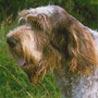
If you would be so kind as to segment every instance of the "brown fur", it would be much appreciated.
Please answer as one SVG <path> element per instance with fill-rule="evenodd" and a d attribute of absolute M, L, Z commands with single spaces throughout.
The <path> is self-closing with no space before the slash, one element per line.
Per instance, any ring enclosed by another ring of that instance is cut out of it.
<path fill-rule="evenodd" d="M 17 46 L 13 49 L 10 47 L 11 52 L 18 56 L 22 56 L 28 62 L 30 62 L 31 63 L 27 65 L 22 67 L 28 75 L 28 76 L 33 83 L 37 83 L 38 81 L 42 80 L 48 70 L 51 70 L 58 74 L 61 74 L 61 72 L 66 71 L 64 72 L 66 75 L 70 73 L 74 73 L 77 75 L 87 75 L 91 73 L 94 68 L 97 64 L 97 55 L 96 51 L 95 44 L 90 33 L 88 29 L 84 26 L 77 20 L 66 12 L 65 10 L 61 8 L 56 6 L 55 9 L 56 9 L 54 13 L 50 16 L 44 13 L 40 14 L 36 12 L 37 13 L 30 13 L 29 10 L 25 10 L 19 13 L 20 17 L 20 21 L 19 19 L 20 24 L 25 25 L 19 27 L 13 31 L 12 30 L 7 38 L 11 38 L 11 37 L 17 40 L 18 39 L 19 48 Z M 35 44 L 36 50 L 40 51 L 42 54 L 41 58 L 41 62 L 42 62 L 40 66 L 37 66 L 39 62 L 30 54 L 34 51 L 30 50 L 32 41 L 32 37 L 34 37 Z"/>

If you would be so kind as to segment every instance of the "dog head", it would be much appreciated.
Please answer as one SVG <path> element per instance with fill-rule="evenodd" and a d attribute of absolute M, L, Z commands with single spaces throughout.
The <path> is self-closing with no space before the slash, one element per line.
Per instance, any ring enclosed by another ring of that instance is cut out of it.
<path fill-rule="evenodd" d="M 54 70 L 55 69 L 58 73 L 59 69 L 66 69 L 65 73 L 66 75 L 68 71 L 77 73 L 81 74 L 86 74 L 90 72 L 91 72 L 92 66 L 97 64 L 97 60 L 96 49 L 94 42 L 91 35 L 90 36 L 90 31 L 77 20 L 72 16 L 69 14 L 62 8 L 58 6 L 49 5 L 49 6 L 35 8 L 35 9 L 24 10 L 19 13 L 19 23 L 20 25 L 12 31 L 10 31 L 7 35 L 7 42 L 9 46 L 9 49 L 12 54 L 18 61 L 19 65 L 25 70 L 29 77 L 32 82 L 37 82 L 38 80 L 43 78 L 47 70 L 50 69 Z"/>

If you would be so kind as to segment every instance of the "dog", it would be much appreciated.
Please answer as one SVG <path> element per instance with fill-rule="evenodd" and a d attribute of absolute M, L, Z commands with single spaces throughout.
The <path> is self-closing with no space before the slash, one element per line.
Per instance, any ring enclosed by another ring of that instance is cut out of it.
<path fill-rule="evenodd" d="M 67 12 L 63 8 L 56 5 L 50 5 L 46 6 L 43 6 L 35 8 L 27 9 L 20 12 L 19 13 L 19 26 L 7 34 L 7 41 L 9 49 L 14 58 L 17 59 L 18 63 L 21 67 L 27 74 L 31 82 L 31 83 L 36 84 L 43 80 L 47 71 L 49 71 L 54 72 L 57 84 L 62 94 L 62 98 L 98 98 L 98 66 L 97 68 L 98 62 L 98 35 L 97 31 L 95 31 L 85 26 L 81 23 L 74 17 Z"/>

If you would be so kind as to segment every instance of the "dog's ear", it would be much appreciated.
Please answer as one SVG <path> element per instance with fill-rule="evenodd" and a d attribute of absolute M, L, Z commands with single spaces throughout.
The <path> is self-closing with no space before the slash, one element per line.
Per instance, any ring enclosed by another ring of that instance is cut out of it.
<path fill-rule="evenodd" d="M 34 14 L 30 13 L 32 14 L 28 14 L 26 17 L 28 23 L 32 25 L 32 27 L 33 27 L 38 30 L 50 31 L 50 24 L 49 17 L 47 15 L 43 14 Z"/>
<path fill-rule="evenodd" d="M 82 25 L 79 21 L 74 18 L 69 16 L 69 19 L 66 20 L 65 25 L 65 29 L 68 31 L 66 35 L 65 36 L 67 35 L 67 49 L 66 53 L 68 57 L 68 59 L 66 56 L 67 61 L 69 61 L 68 64 L 70 64 L 70 70 L 72 71 L 76 71 L 81 74 L 88 74 L 90 73 L 92 68 L 95 68 L 91 66 L 93 65 L 97 65 L 97 56 L 96 49 L 95 45 L 94 40 L 93 40 L 91 35 L 89 29 Z"/>

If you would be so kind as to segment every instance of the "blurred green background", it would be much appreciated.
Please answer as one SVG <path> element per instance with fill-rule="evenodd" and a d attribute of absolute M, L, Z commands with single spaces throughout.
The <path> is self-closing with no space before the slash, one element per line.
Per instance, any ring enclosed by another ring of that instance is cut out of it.
<path fill-rule="evenodd" d="M 98 0 L 0 0 L 0 98 L 61 98 L 60 93 L 56 85 L 54 75 L 50 73 L 48 73 L 43 81 L 39 84 L 35 86 L 36 85 L 31 85 L 29 81 L 27 76 L 22 69 L 18 67 L 16 61 L 13 59 L 8 51 L 6 41 L 6 34 L 12 29 L 16 27 L 17 23 L 17 14 L 20 10 L 29 8 L 34 7 L 46 5 L 58 5 L 64 8 L 71 14 L 75 17 L 85 25 L 93 29 L 98 29 Z"/>
<path fill-rule="evenodd" d="M 0 0 L 0 21 L 1 23 L 4 19 L 7 22 L 11 22 L 10 18 L 11 20 L 11 18 L 15 20 L 15 19 L 17 16 L 17 12 L 23 9 L 34 7 L 46 5 L 50 4 L 53 5 L 51 4 L 59 5 L 64 8 L 71 14 L 77 18 L 83 23 L 88 26 L 92 28 L 96 28 L 98 25 L 97 26 L 98 22 L 98 0 Z"/>

